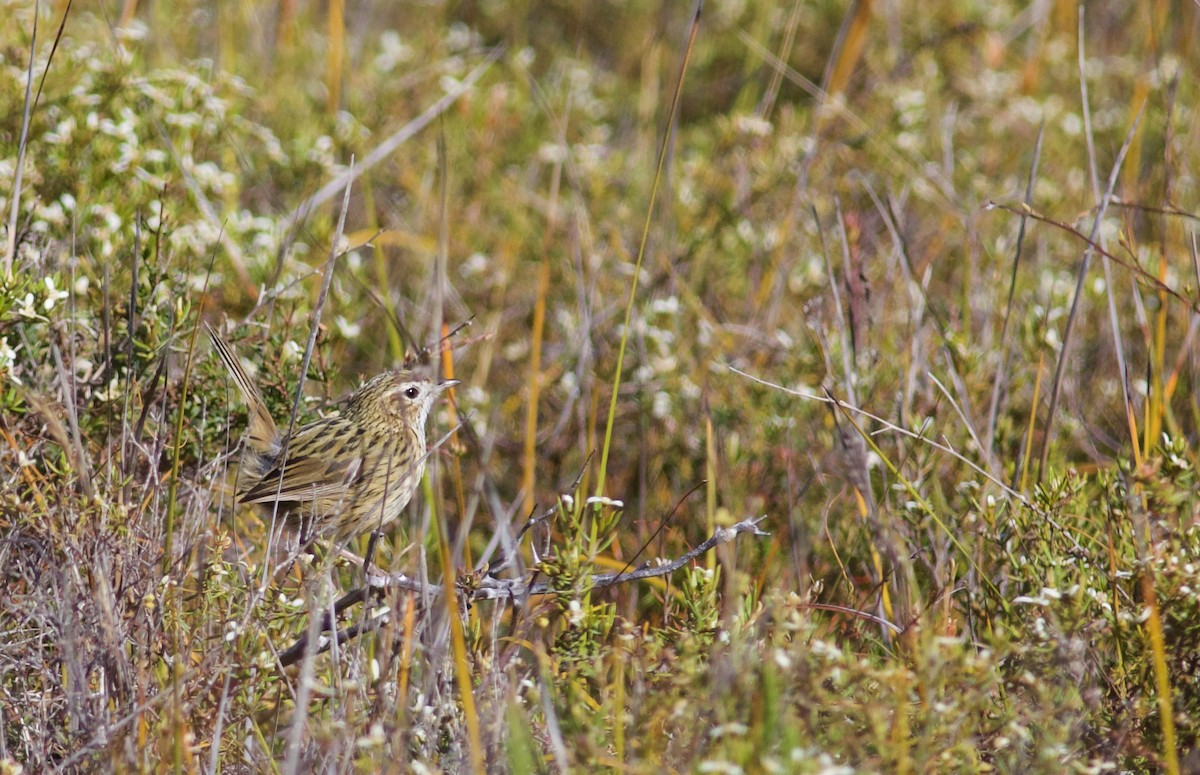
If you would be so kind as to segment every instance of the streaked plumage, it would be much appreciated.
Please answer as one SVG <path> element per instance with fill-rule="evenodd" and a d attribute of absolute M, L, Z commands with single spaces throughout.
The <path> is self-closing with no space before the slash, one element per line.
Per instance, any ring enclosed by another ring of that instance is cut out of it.
<path fill-rule="evenodd" d="M 458 381 L 437 383 L 408 371 L 389 371 L 372 378 L 350 396 L 345 410 L 338 416 L 314 421 L 295 430 L 288 445 L 267 409 L 258 390 L 228 346 L 210 327 L 207 331 L 221 359 L 245 396 L 249 409 L 249 426 L 246 440 L 250 461 L 242 479 L 248 483 L 239 494 L 239 502 L 258 504 L 268 517 L 273 513 L 299 529 L 303 540 L 320 535 L 340 540 L 380 527 L 396 519 L 412 497 L 423 473 L 426 443 L 425 426 L 431 405 L 438 395 Z"/>

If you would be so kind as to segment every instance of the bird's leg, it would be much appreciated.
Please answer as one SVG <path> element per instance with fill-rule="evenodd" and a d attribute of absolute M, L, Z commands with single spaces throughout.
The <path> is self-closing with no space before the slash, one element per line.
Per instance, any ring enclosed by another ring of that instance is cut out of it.
<path fill-rule="evenodd" d="M 298 545 L 297 550 L 298 554 L 308 553 L 314 560 L 316 556 L 315 545 L 316 541 L 315 518 L 311 516 L 300 517 L 300 519 L 297 524 Z"/>
<path fill-rule="evenodd" d="M 383 534 L 382 529 L 376 528 L 371 532 L 363 562 L 363 567 L 364 577 L 369 587 L 370 584 L 370 568 L 374 558 L 375 551 L 378 541 L 382 538 Z"/>

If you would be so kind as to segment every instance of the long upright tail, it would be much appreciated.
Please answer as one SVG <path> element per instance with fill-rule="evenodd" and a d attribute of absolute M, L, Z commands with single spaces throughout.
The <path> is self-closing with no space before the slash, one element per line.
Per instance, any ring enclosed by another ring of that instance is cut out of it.
<path fill-rule="evenodd" d="M 229 346 L 212 328 L 205 324 L 205 328 L 215 348 L 233 379 L 242 391 L 249 409 L 248 443 L 251 449 L 260 454 L 271 454 L 277 447 L 279 443 L 277 427 L 266 406 L 259 391 Z"/>

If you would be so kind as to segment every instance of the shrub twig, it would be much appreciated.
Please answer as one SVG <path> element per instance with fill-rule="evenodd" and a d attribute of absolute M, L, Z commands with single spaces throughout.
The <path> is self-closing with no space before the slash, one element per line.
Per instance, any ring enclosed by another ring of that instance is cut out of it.
<path fill-rule="evenodd" d="M 426 584 L 401 572 L 368 578 L 367 585 L 351 591 L 335 602 L 325 616 L 314 651 L 308 633 L 304 634 L 290 647 L 279 655 L 279 663 L 284 667 L 294 664 L 309 655 L 322 653 L 332 647 L 334 641 L 340 645 L 367 631 L 375 629 L 388 620 L 388 609 L 382 609 L 376 614 L 369 614 L 350 627 L 335 630 L 334 617 L 339 616 L 353 606 L 386 589 L 396 589 L 432 596 L 442 595 L 446 589 L 442 585 Z M 676 559 L 658 564 L 646 564 L 633 571 L 593 574 L 590 580 L 595 589 L 672 574 L 697 557 L 720 545 L 734 540 L 743 533 L 764 537 L 771 535 L 759 527 L 765 516 L 743 520 L 729 527 L 719 528 L 707 539 Z M 527 576 L 514 579 L 499 579 L 488 576 L 474 580 L 460 580 L 458 586 L 468 601 L 505 599 L 516 600 L 533 596 L 559 593 L 549 580 L 533 582 L 536 571 Z M 334 631 L 332 637 L 325 633 Z"/>

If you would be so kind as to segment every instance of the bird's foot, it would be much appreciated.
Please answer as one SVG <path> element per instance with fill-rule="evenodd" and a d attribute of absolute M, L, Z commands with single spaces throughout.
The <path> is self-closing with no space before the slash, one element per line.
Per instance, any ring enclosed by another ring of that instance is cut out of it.
<path fill-rule="evenodd" d="M 371 532 L 368 543 L 367 549 L 363 561 L 364 578 L 370 583 L 370 572 L 378 542 L 383 537 L 383 531 L 376 529 Z"/>

